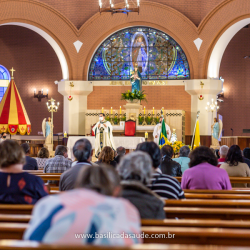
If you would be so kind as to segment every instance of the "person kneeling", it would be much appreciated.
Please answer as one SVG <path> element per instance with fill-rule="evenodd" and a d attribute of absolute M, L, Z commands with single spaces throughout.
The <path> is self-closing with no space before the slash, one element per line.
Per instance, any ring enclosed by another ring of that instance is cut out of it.
<path fill-rule="evenodd" d="M 32 214 L 32 219 L 29 226 L 24 235 L 24 240 L 33 240 L 45 243 L 69 244 L 80 245 L 84 244 L 103 245 L 130 245 L 141 242 L 140 238 L 127 237 L 122 235 L 135 234 L 140 234 L 140 217 L 136 208 L 126 200 L 118 197 L 121 190 L 119 177 L 116 171 L 112 167 L 106 166 L 87 166 L 81 169 L 75 187 L 77 188 L 58 195 L 49 196 L 41 200 L 34 208 Z M 112 237 L 112 235 L 119 235 L 122 237 Z"/>

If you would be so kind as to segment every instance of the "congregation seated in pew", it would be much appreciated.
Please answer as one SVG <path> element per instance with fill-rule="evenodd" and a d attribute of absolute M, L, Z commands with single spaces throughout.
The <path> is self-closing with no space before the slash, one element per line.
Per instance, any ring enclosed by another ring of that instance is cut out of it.
<path fill-rule="evenodd" d="M 142 219 L 165 219 L 165 214 L 163 209 L 164 203 L 157 194 L 152 191 L 146 186 L 150 183 L 151 179 L 152 167 L 152 161 L 149 155 L 144 152 L 137 151 L 139 152 L 133 152 L 125 156 L 121 161 L 118 166 L 118 172 L 121 178 L 122 192 L 122 197 L 129 200 L 138 210 Z"/>
<path fill-rule="evenodd" d="M 28 143 L 25 143 L 21 144 L 21 146 L 22 147 L 25 154 L 25 163 L 23 167 L 23 170 L 38 170 L 38 168 L 37 161 L 33 158 L 29 156 L 30 154 L 30 147 Z"/>
<path fill-rule="evenodd" d="M 69 244 L 80 245 L 84 244 L 103 245 L 130 245 L 141 242 L 141 238 L 132 238 L 124 239 L 113 237 L 109 238 L 95 237 L 96 233 L 99 234 L 116 233 L 114 234 L 129 233 L 140 234 L 140 216 L 136 208 L 127 200 L 119 197 L 121 190 L 119 177 L 116 171 L 110 166 L 86 166 L 80 170 L 76 184 L 76 188 L 58 195 L 45 197 L 34 208 L 32 214 L 32 219 L 28 228 L 24 235 L 24 240 L 34 240 L 45 243 Z M 76 233 L 87 234 L 91 234 L 93 237 L 76 237 Z"/>
<path fill-rule="evenodd" d="M 137 145 L 136 151 L 142 151 L 150 155 L 152 162 L 152 176 L 151 181 L 147 186 L 154 192 L 164 199 L 181 199 L 185 198 L 184 192 L 181 188 L 180 184 L 176 179 L 169 175 L 162 174 L 162 172 L 160 168 L 161 156 L 160 150 L 158 145 L 156 143 L 152 142 L 145 142 Z"/>
<path fill-rule="evenodd" d="M 115 168 L 117 164 L 118 163 L 114 160 L 115 156 L 114 151 L 111 147 L 107 146 L 105 146 L 101 151 L 98 157 L 98 161 L 94 163 L 99 164 L 97 165 L 104 163 L 102 164 L 107 164 L 113 166 Z"/>
<path fill-rule="evenodd" d="M 64 191 L 74 189 L 76 180 L 81 169 L 86 167 L 89 166 L 94 165 L 91 163 L 92 153 L 92 146 L 89 140 L 85 139 L 80 139 L 74 144 L 73 151 L 74 156 L 76 160 L 77 160 L 75 165 L 61 175 L 59 185 L 59 189 L 60 191 Z"/>
<path fill-rule="evenodd" d="M 221 169 L 225 169 L 230 177 L 250 177 L 250 170 L 248 166 L 244 161 L 240 147 L 237 145 L 232 145 L 229 150 L 226 157 L 225 161 L 220 167 Z M 234 187 L 245 187 L 250 186 L 249 184 L 245 183 L 235 183 L 231 185 Z"/>
<path fill-rule="evenodd" d="M 46 148 L 44 147 L 40 149 L 37 155 L 36 161 L 37 161 L 38 168 L 39 170 L 43 170 L 45 166 L 46 162 L 49 158 L 49 150 Z"/>
<path fill-rule="evenodd" d="M 204 189 L 219 190 L 223 189 L 228 190 L 232 189 L 228 174 L 225 170 L 217 167 L 218 161 L 216 157 L 210 148 L 203 146 L 201 146 L 194 149 L 190 154 L 190 161 L 189 166 L 190 168 L 186 170 L 183 174 L 181 184 L 182 189 Z"/>
<path fill-rule="evenodd" d="M 185 146 L 187 145 L 180 147 L 179 157 L 177 158 L 173 158 L 173 160 L 180 164 L 182 173 L 183 174 L 185 170 L 187 170 L 189 167 L 190 157 L 189 159 L 190 150 L 189 146 Z"/>
<path fill-rule="evenodd" d="M 169 175 L 175 177 L 182 176 L 182 174 L 181 165 L 177 162 L 172 159 L 174 154 L 174 152 L 172 146 L 168 145 L 166 145 L 161 148 L 161 162 L 160 167 L 163 174 Z"/>
<path fill-rule="evenodd" d="M 1 168 L 0 177 L 0 203 L 15 204 L 34 204 L 41 198 L 48 195 L 48 193 L 43 181 L 40 177 L 31 174 L 27 172 L 23 172 L 23 166 L 25 163 L 25 154 L 22 147 L 15 141 L 11 140 L 4 140 L 0 145 L 0 164 Z"/>

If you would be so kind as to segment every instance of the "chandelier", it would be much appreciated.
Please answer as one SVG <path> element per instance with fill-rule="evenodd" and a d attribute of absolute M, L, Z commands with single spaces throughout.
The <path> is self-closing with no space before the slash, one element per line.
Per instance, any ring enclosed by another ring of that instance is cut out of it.
<path fill-rule="evenodd" d="M 208 111 L 209 111 L 213 112 L 219 109 L 219 106 L 216 104 L 218 104 L 216 100 L 215 103 L 213 98 L 211 101 L 211 104 L 208 102 L 206 107 L 204 108 Z"/>
<path fill-rule="evenodd" d="M 136 7 L 134 3 L 133 6 L 130 6 L 128 2 L 128 0 L 125 0 L 125 6 L 122 8 L 115 8 L 114 5 L 113 0 L 109 0 L 109 7 L 103 7 L 103 5 L 102 0 L 99 0 L 99 11 L 100 13 L 105 12 L 111 12 L 113 14 L 120 13 L 127 14 L 127 16 L 129 12 L 137 12 L 139 15 L 139 12 L 140 0 L 134 0 L 137 2 Z"/>

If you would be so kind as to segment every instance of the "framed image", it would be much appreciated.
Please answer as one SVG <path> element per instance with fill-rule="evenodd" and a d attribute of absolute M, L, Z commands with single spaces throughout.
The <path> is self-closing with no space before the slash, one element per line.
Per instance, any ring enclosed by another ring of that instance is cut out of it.
<path fill-rule="evenodd" d="M 125 125 L 125 121 L 120 121 L 120 126 L 124 127 Z"/>

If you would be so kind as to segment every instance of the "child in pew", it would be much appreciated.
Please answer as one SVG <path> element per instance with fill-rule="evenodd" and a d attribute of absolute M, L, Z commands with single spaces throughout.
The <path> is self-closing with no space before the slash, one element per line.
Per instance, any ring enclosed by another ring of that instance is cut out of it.
<path fill-rule="evenodd" d="M 6 140 L 0 144 L 0 165 L 1 169 L 0 176 L 0 203 L 15 204 L 34 204 L 41 198 L 48 195 L 47 189 L 44 184 L 43 180 L 39 177 L 22 171 L 25 160 L 25 156 L 24 152 L 22 148 L 16 141 L 12 140 Z"/>
<path fill-rule="evenodd" d="M 81 169 L 76 184 L 76 189 L 68 191 L 58 195 L 48 196 L 37 203 L 32 212 L 32 219 L 30 222 L 30 226 L 26 231 L 24 235 L 24 240 L 33 240 L 45 243 L 70 244 L 79 245 L 85 244 L 102 245 L 130 245 L 141 242 L 141 238 L 120 238 L 110 236 L 113 234 L 140 234 L 140 216 L 136 208 L 129 202 L 122 198 L 117 198 L 120 194 L 121 190 L 119 177 L 116 171 L 110 166 L 87 166 Z"/>

